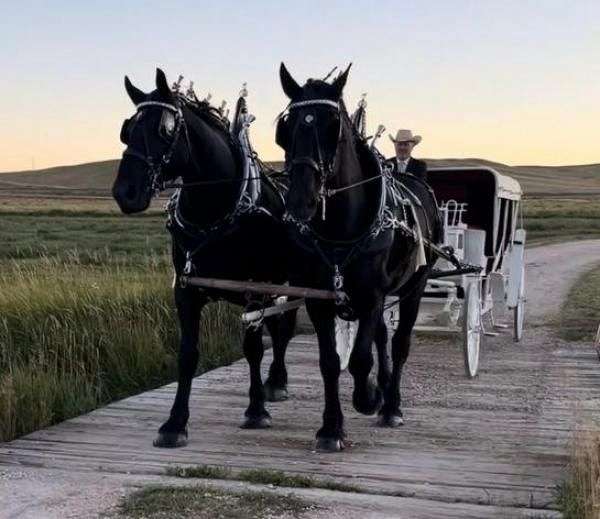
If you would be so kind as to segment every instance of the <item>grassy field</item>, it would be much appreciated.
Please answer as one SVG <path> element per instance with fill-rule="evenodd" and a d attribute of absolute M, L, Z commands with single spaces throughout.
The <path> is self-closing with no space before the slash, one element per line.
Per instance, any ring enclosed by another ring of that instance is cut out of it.
<path fill-rule="evenodd" d="M 555 198 L 527 199 L 523 202 L 525 227 L 528 233 L 527 240 L 529 244 L 568 241 L 566 240 L 600 238 L 600 198 L 567 198 Z"/>
<path fill-rule="evenodd" d="M 567 299 L 563 304 L 557 322 L 558 331 L 562 338 L 569 341 L 592 341 L 600 324 L 600 262 L 579 278 L 569 292 Z"/>
<path fill-rule="evenodd" d="M 0 261 L 4 259 L 34 259 L 41 256 L 68 256 L 74 253 L 81 258 L 99 253 L 105 256 L 127 258 L 145 256 L 149 254 L 167 254 L 169 242 L 165 229 L 163 212 L 157 202 L 149 212 L 134 216 L 125 217 L 119 213 L 114 201 L 105 199 L 99 200 L 24 198 L 0 198 L 0 243 L 4 244 L 0 251 Z"/>
<path fill-rule="evenodd" d="M 114 400 L 172 381 L 175 377 L 178 335 L 171 290 L 172 273 L 163 218 L 157 214 L 134 218 L 121 217 L 105 205 L 55 202 L 25 203 L 21 198 L 0 205 L 0 291 L 0 441 L 4 441 L 87 411 Z M 241 328 L 236 311 L 224 305 L 212 306 L 203 317 L 200 372 L 231 362 L 241 356 Z"/>

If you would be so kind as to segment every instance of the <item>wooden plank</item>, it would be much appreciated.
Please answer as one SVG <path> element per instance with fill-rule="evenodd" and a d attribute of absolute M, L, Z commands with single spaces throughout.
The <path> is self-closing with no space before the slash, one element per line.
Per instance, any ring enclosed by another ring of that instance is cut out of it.
<path fill-rule="evenodd" d="M 555 354 L 565 349 L 548 344 L 542 351 L 510 344 L 499 338 L 487 341 L 482 373 L 473 381 L 464 380 L 460 350 L 448 343 L 432 343 L 417 338 L 403 380 L 406 426 L 394 430 L 375 427 L 375 417 L 360 416 L 351 409 L 352 380 L 346 372 L 339 381 L 349 440 L 348 450 L 340 454 L 322 455 L 314 452 L 314 434 L 320 423 L 323 403 L 315 337 L 301 336 L 290 345 L 288 359 L 290 400 L 267 405 L 273 417 L 273 429 L 258 432 L 238 429 L 247 403 L 248 368 L 244 360 L 195 378 L 191 398 L 190 443 L 185 449 L 163 450 L 153 448 L 151 443 L 159 424 L 167 417 L 177 387 L 173 384 L 116 402 L 104 408 L 0 446 L 0 466 L 32 466 L 113 473 L 161 474 L 169 465 L 211 464 L 235 469 L 266 468 L 336 480 L 357 485 L 365 491 L 402 495 L 441 503 L 455 500 L 466 506 L 503 506 L 547 508 L 553 499 L 554 486 L 560 481 L 568 455 L 577 409 L 597 409 L 600 398 L 598 362 L 590 363 L 589 351 Z M 272 355 L 267 352 L 262 368 L 265 375 Z"/>

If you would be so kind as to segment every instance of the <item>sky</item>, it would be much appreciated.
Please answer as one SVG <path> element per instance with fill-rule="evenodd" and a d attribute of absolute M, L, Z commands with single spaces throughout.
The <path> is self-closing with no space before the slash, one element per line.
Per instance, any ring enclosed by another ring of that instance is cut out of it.
<path fill-rule="evenodd" d="M 344 96 L 348 107 L 354 109 L 361 93 L 367 92 L 369 130 L 383 123 L 390 132 L 405 127 L 424 137 L 413 155 L 427 158 L 478 157 L 510 164 L 562 165 L 600 162 L 600 0 L 507 0 L 349 1 L 333 0 L 262 1 L 106 0 L 94 3 L 69 0 L 24 1 L 2 8 L 0 16 L 0 99 L 0 171 L 12 171 L 118 158 L 124 149 L 118 138 L 122 120 L 134 113 L 122 81 L 126 73 L 136 86 L 147 92 L 154 89 L 155 67 L 162 67 L 171 82 L 180 74 L 193 81 L 199 98 L 211 92 L 216 105 L 224 99 L 233 105 L 243 82 L 248 82 L 250 112 L 258 118 L 251 128 L 252 143 L 263 160 L 279 160 L 283 154 L 274 142 L 274 118 L 286 104 L 277 73 L 282 60 L 300 84 L 310 77 L 321 78 L 334 66 L 353 65 Z M 387 136 L 380 141 L 382 151 L 389 156 L 394 150 Z"/>

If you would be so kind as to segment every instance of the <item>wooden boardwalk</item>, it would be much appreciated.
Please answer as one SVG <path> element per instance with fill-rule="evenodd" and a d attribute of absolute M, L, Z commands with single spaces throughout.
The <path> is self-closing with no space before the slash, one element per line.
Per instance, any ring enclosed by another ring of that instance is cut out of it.
<path fill-rule="evenodd" d="M 163 474 L 167 466 L 204 464 L 230 467 L 234 469 L 265 468 L 329 478 L 354 485 L 368 493 L 383 493 L 398 499 L 398 517 L 485 517 L 552 516 L 554 489 L 564 476 L 574 425 L 600 406 L 600 364 L 592 344 L 569 345 L 556 339 L 549 330 L 539 325 L 528 330 L 523 343 L 516 344 L 506 335 L 486 340 L 483 350 L 479 377 L 471 381 L 464 378 L 460 347 L 449 340 L 416 339 L 403 380 L 406 426 L 393 430 L 375 427 L 375 418 L 358 415 L 351 407 L 351 378 L 344 372 L 341 383 L 349 445 L 343 453 L 321 454 L 314 452 L 314 433 L 320 425 L 323 401 L 315 338 L 310 335 L 298 336 L 289 347 L 290 400 L 268 405 L 274 421 L 272 429 L 259 431 L 239 429 L 247 402 L 247 367 L 244 360 L 195 378 L 191 402 L 190 439 L 188 447 L 169 451 L 151 447 L 158 427 L 167 416 L 174 396 L 174 383 L 118 402 L 98 410 L 0 446 L 0 469 L 17 466 L 54 468 L 72 471 L 130 474 Z M 271 357 L 268 351 L 263 366 L 267 367 Z"/>
<path fill-rule="evenodd" d="M 445 342 L 427 344 L 420 340 L 414 350 L 405 382 L 407 425 L 395 430 L 374 427 L 375 418 L 357 415 L 350 407 L 351 377 L 343 376 L 343 392 L 350 446 L 343 454 L 316 454 L 312 448 L 314 433 L 320 422 L 322 400 L 314 337 L 297 337 L 290 349 L 289 361 L 291 398 L 286 402 L 270 405 L 274 427 L 264 431 L 243 430 L 238 427 L 246 405 L 247 369 L 243 361 L 200 376 L 194 381 L 189 447 L 176 450 L 153 449 L 152 440 L 160 423 L 168 414 L 175 388 L 173 384 L 129 398 L 0 447 L 0 464 L 52 467 L 72 470 L 159 474 L 172 464 L 205 464 L 231 467 L 235 469 L 258 468 L 282 469 L 288 472 L 335 478 L 370 491 L 436 501 L 544 509 L 551 506 L 554 486 L 560 481 L 567 458 L 569 440 L 577 411 L 573 401 L 582 397 L 579 409 L 599 404 L 600 371 L 595 352 L 588 348 L 573 349 L 551 344 L 532 352 L 526 340 L 520 347 L 498 340 L 488 343 L 481 374 L 474 382 L 464 379 L 459 350 Z"/>

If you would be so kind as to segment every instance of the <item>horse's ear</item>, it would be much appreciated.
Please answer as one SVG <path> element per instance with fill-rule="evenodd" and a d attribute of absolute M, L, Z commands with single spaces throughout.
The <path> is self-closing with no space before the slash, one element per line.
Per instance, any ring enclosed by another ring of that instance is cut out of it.
<path fill-rule="evenodd" d="M 280 72 L 279 70 L 281 84 L 284 92 L 291 100 L 295 100 L 299 99 L 302 93 L 302 89 L 299 85 L 294 79 L 288 71 L 283 62 L 282 62 L 280 66 Z"/>
<path fill-rule="evenodd" d="M 156 85 L 157 89 L 161 95 L 169 99 L 172 97 L 172 92 L 168 84 L 166 76 L 164 72 L 160 68 L 156 68 Z"/>
<path fill-rule="evenodd" d="M 129 96 L 133 103 L 137 105 L 142 102 L 146 99 L 146 94 L 134 86 L 126 75 L 124 79 L 125 88 Z"/>
<path fill-rule="evenodd" d="M 337 95 L 337 97 L 341 97 L 342 92 L 346 84 L 348 77 L 349 72 L 352 65 L 352 63 L 350 63 L 344 72 L 337 77 L 332 84 L 332 88 L 333 87 Z"/>

